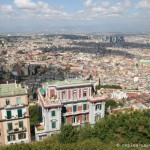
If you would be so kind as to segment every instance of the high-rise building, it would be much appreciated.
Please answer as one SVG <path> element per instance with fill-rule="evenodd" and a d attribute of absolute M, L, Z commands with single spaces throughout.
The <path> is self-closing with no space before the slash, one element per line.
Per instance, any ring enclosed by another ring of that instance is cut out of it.
<path fill-rule="evenodd" d="M 94 94 L 95 92 L 95 82 L 90 80 L 69 80 L 65 81 L 61 81 L 51 82 L 44 83 L 42 88 L 38 90 L 38 100 L 40 108 L 41 108 L 42 122 L 38 124 L 35 128 L 35 132 L 36 140 L 41 140 L 47 136 L 59 132 L 63 123 L 72 123 L 73 126 L 82 126 L 87 122 L 89 122 L 92 126 L 99 119 L 104 117 L 105 103 L 106 98 L 102 97 L 98 97 Z"/>
<path fill-rule="evenodd" d="M 12 83 L 10 84 L 1 84 L 0 87 L 0 140 L 1 144 L 11 144 L 24 142 L 26 143 L 31 141 L 30 136 L 30 130 L 29 113 L 28 100 L 27 93 L 26 89 L 23 88 L 19 85 L 21 84 Z"/>

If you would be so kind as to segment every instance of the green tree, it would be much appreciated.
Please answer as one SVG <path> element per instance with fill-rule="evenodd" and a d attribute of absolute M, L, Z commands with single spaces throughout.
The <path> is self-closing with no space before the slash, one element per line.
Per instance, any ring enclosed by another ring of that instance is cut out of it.
<path fill-rule="evenodd" d="M 26 54 L 21 50 L 20 50 L 16 52 L 19 54 Z"/>
<path fill-rule="evenodd" d="M 34 128 L 36 124 L 40 121 L 40 114 L 38 105 L 37 104 L 35 105 L 29 106 L 30 122 L 31 134 L 34 135 Z"/>
<path fill-rule="evenodd" d="M 64 124 L 61 129 L 61 132 L 59 136 L 59 141 L 62 143 L 72 143 L 77 141 L 78 133 L 77 129 L 70 124 Z"/>

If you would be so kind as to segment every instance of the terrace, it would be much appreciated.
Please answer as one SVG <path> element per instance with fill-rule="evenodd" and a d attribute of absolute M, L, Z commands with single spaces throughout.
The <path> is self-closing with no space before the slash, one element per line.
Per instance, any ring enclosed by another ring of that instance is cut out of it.
<path fill-rule="evenodd" d="M 0 97 L 14 96 L 17 95 L 26 95 L 27 94 L 27 90 L 23 88 L 22 89 L 20 85 L 15 83 L 10 83 L 12 84 L 1 84 L 0 87 Z"/>

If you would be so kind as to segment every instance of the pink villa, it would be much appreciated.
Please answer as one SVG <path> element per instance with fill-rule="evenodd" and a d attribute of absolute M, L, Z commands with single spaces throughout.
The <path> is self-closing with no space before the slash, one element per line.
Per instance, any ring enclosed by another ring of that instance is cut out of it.
<path fill-rule="evenodd" d="M 42 122 L 38 124 L 35 128 L 35 134 L 36 140 L 41 140 L 47 136 L 50 136 L 60 131 L 62 124 L 66 123 L 70 123 L 74 126 L 82 126 L 87 122 L 88 122 L 92 125 L 94 125 L 96 121 L 100 120 L 99 119 L 104 117 L 105 107 L 105 102 L 106 98 L 102 97 L 99 97 L 95 95 L 95 81 L 87 80 L 80 80 L 76 79 L 74 80 L 57 81 L 44 83 L 42 88 L 38 90 L 38 103 L 40 107 L 41 112 Z"/>

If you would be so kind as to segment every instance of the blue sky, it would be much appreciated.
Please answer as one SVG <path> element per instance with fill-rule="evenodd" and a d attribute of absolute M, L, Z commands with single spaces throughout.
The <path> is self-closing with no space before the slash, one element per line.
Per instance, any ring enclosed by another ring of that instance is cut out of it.
<path fill-rule="evenodd" d="M 54 29 L 63 29 L 68 30 L 75 29 L 80 31 L 103 32 L 150 32 L 149 23 L 150 25 L 150 0 L 0 0 L 0 17 L 1 21 L 0 26 L 0 32 L 28 32 L 32 31 L 34 32 L 51 31 Z"/>

